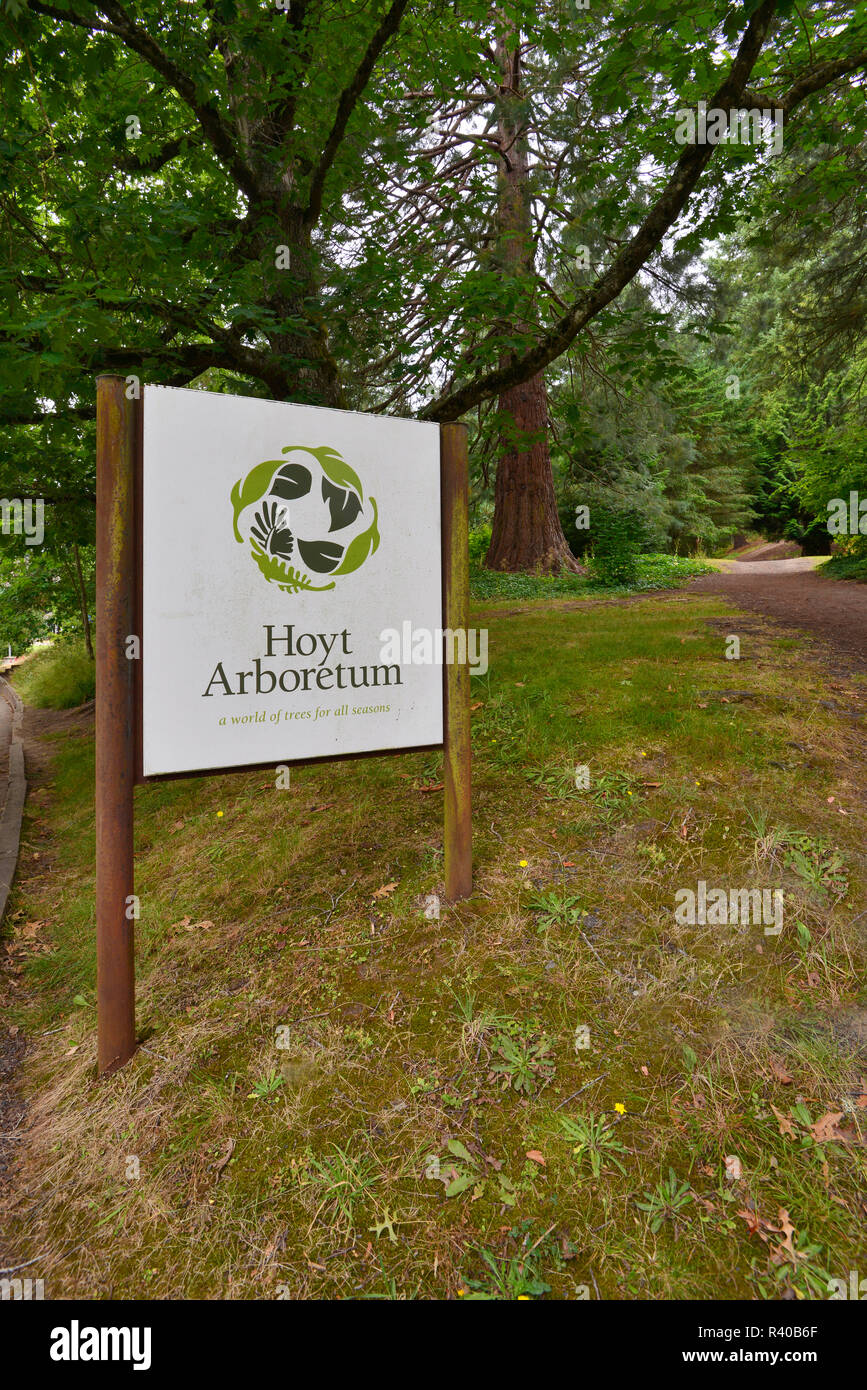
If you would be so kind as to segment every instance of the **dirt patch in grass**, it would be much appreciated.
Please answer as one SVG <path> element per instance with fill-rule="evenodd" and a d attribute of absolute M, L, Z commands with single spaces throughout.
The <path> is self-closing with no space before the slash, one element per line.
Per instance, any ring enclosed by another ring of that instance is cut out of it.
<path fill-rule="evenodd" d="M 779 573 L 769 561 L 759 572 L 744 573 L 742 567 L 734 566 L 727 572 L 706 575 L 693 582 L 692 592 L 720 595 L 738 607 L 763 614 L 791 627 L 804 629 L 826 648 L 833 662 L 846 661 L 852 669 L 867 671 L 867 587 L 842 583 L 813 572 Z"/>

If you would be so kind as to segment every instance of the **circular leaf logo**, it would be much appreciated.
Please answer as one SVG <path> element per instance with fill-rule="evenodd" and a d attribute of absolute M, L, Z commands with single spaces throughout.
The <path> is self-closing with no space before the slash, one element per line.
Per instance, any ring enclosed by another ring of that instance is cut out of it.
<path fill-rule="evenodd" d="M 251 554 L 265 579 L 287 592 L 328 590 L 335 587 L 335 579 L 355 572 L 380 545 L 376 500 L 370 496 L 365 503 L 362 485 L 356 473 L 334 449 L 327 447 L 286 446 L 281 452 L 291 457 L 262 461 L 231 489 L 235 540 L 239 543 L 249 542 Z"/>

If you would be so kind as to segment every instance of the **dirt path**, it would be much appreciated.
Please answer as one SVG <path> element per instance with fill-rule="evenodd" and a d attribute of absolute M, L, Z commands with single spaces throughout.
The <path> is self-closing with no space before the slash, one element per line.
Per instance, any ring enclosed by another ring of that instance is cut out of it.
<path fill-rule="evenodd" d="M 797 559 L 733 562 L 726 570 L 703 576 L 690 585 L 688 592 L 720 594 L 740 608 L 766 615 L 790 626 L 802 628 L 825 643 L 857 670 L 867 672 L 867 585 L 828 579 L 812 571 L 815 559 L 805 557 Z"/>

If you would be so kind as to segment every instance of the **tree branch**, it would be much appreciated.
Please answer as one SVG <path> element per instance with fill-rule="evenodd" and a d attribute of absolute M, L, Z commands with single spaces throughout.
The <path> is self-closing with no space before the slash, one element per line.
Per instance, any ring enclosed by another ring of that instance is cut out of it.
<path fill-rule="evenodd" d="M 91 31 L 107 32 L 120 39 L 124 45 L 139 56 L 173 88 L 195 116 L 203 133 L 217 156 L 233 177 L 239 189 L 252 199 L 257 201 L 263 192 L 254 172 L 239 153 L 231 129 L 211 101 L 200 96 L 195 82 L 159 45 L 146 30 L 140 28 L 117 0 L 99 0 L 99 7 L 110 21 L 107 25 L 91 20 L 73 11 L 62 10 L 41 0 L 26 0 L 30 10 Z"/>
<path fill-rule="evenodd" d="M 309 226 L 316 222 L 321 212 L 325 181 L 344 137 L 349 120 L 361 95 L 366 87 L 376 62 L 389 39 L 397 32 L 408 4 L 408 0 L 394 0 L 374 34 L 351 80 L 340 96 L 334 122 L 313 174 L 307 207 L 304 214 L 304 220 Z"/>
<path fill-rule="evenodd" d="M 687 144 L 658 200 L 637 231 L 604 274 L 581 296 L 549 331 L 541 336 L 533 348 L 508 364 L 485 373 L 435 401 L 420 412 L 420 418 L 442 422 L 455 419 L 487 397 L 530 378 L 562 354 L 585 326 L 621 293 L 645 263 L 682 212 L 715 150 L 713 144 Z M 730 109 L 740 101 L 772 22 L 776 0 L 764 0 L 749 21 L 728 74 L 709 103 L 709 107 Z"/>

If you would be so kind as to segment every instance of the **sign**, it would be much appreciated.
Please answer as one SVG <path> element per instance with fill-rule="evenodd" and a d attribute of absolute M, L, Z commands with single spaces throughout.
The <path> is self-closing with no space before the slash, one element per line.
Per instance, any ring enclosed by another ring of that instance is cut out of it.
<path fill-rule="evenodd" d="M 98 1073 L 103 1077 L 125 1065 L 135 1052 L 134 924 L 140 909 L 134 889 L 134 785 L 153 778 L 435 747 L 443 747 L 444 887 L 447 902 L 471 892 L 470 679 L 468 660 L 468 476 L 466 428 L 148 385 L 141 400 L 129 398 L 123 377 L 101 376 L 97 382 L 96 649 L 95 819 Z"/>
<path fill-rule="evenodd" d="M 442 630 L 442 566 L 439 427 L 434 424 L 191 390 L 146 386 L 143 395 L 142 521 L 142 773 L 147 777 L 443 744 L 443 666 L 395 662 L 386 635 L 409 622 L 414 630 L 435 633 Z"/>

